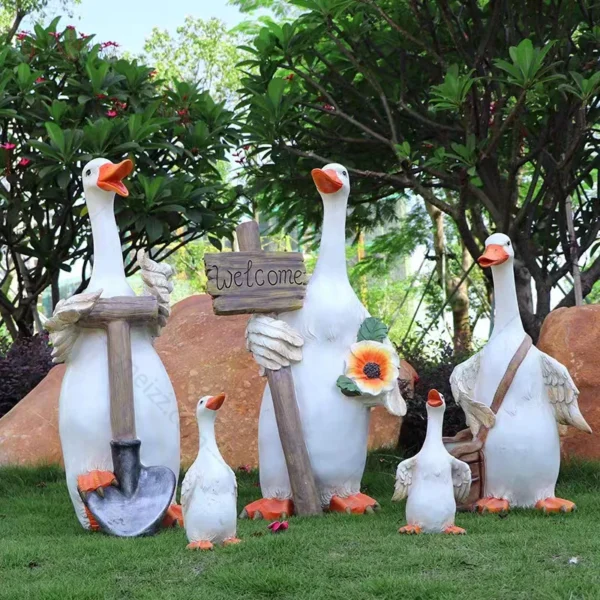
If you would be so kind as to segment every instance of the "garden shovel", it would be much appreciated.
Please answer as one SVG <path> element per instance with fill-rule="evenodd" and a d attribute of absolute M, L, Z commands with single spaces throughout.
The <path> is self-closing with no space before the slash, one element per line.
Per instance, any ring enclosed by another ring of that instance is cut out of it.
<path fill-rule="evenodd" d="M 140 460 L 140 440 L 136 439 L 130 330 L 131 323 L 150 320 L 158 315 L 157 300 L 153 297 L 117 297 L 99 300 L 81 325 L 85 327 L 105 327 L 107 332 L 110 393 L 110 409 L 112 436 L 111 448 L 114 474 L 118 485 L 104 488 L 99 492 L 91 492 L 83 499 L 85 504 L 104 532 L 121 537 L 134 537 L 154 534 L 160 526 L 163 518 L 172 501 L 176 485 L 176 477 L 172 470 L 164 466 L 143 466 Z"/>

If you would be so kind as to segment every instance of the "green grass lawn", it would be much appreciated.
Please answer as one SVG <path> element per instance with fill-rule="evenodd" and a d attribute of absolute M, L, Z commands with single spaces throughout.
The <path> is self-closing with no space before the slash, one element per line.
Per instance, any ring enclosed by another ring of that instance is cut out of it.
<path fill-rule="evenodd" d="M 187 552 L 184 530 L 169 530 L 151 538 L 125 540 L 82 531 L 74 515 L 63 480 L 64 474 L 56 467 L 33 469 L 12 468 L 0 470 L 0 599 L 90 599 L 203 598 L 210 600 L 248 598 L 349 599 L 598 599 L 600 593 L 600 464 L 565 464 L 557 493 L 576 502 L 580 510 L 575 514 L 546 517 L 533 511 L 516 511 L 502 519 L 497 516 L 459 515 L 456 523 L 468 529 L 468 536 L 399 536 L 396 529 L 404 523 L 404 505 L 390 503 L 396 458 L 376 453 L 370 457 L 363 490 L 381 501 L 382 512 L 368 516 L 329 515 L 310 519 L 291 519 L 289 531 L 272 535 L 262 521 L 240 521 L 238 532 L 244 543 L 210 552 Z M 259 497 L 256 473 L 238 473 L 239 506 Z"/>

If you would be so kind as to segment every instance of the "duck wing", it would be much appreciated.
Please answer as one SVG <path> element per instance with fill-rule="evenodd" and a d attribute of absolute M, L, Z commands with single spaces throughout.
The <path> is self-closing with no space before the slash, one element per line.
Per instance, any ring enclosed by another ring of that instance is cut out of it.
<path fill-rule="evenodd" d="M 194 463 L 187 472 L 183 480 L 181 490 L 181 500 L 182 508 L 184 513 L 188 510 L 193 497 L 194 491 L 198 486 L 202 486 L 202 475 L 196 467 L 196 463 Z"/>
<path fill-rule="evenodd" d="M 92 293 L 78 294 L 58 302 L 56 306 L 52 317 L 45 322 L 44 327 L 49 333 L 51 343 L 53 347 L 52 354 L 53 363 L 61 363 L 66 361 L 74 344 L 78 337 L 80 328 L 76 325 L 78 321 L 89 314 L 102 294 L 102 289 Z"/>
<path fill-rule="evenodd" d="M 302 347 L 304 343 L 303 337 L 289 325 L 285 322 L 265 315 L 253 315 L 248 322 L 245 335 L 247 349 L 252 353 L 255 360 L 261 368 L 261 374 L 264 374 L 264 369 L 276 370 L 302 360 Z"/>
<path fill-rule="evenodd" d="M 555 359 L 548 355 L 540 351 L 543 378 L 545 387 L 547 391 L 549 399 L 554 411 L 556 420 L 560 424 L 572 426 L 582 431 L 592 433 L 591 428 L 585 420 L 580 411 L 578 404 L 579 391 L 573 381 L 567 368 Z"/>
<path fill-rule="evenodd" d="M 170 294 L 173 290 L 173 284 L 172 279 L 174 272 L 173 268 L 169 265 L 165 263 L 159 263 L 151 259 L 148 253 L 141 248 L 137 254 L 137 263 L 141 271 L 141 275 L 144 285 L 144 295 L 152 295 L 158 300 L 158 325 L 154 333 L 158 338 L 162 329 L 166 324 L 171 312 L 170 303 Z"/>
<path fill-rule="evenodd" d="M 495 416 L 492 410 L 484 404 L 474 400 L 474 394 L 481 363 L 481 351 L 464 362 L 456 366 L 451 375 L 450 382 L 453 395 L 455 402 L 461 407 L 465 414 L 467 424 L 475 438 L 482 425 L 488 428 L 494 427 L 495 422 Z"/>
<path fill-rule="evenodd" d="M 454 490 L 454 495 L 457 502 L 461 503 L 466 501 L 470 491 L 472 478 L 469 466 L 464 462 L 456 458 L 451 457 L 452 478 Z"/>
<path fill-rule="evenodd" d="M 397 468 L 394 494 L 392 497 L 392 501 L 399 501 L 407 497 L 412 483 L 414 472 L 417 462 L 417 456 L 405 460 L 400 463 Z"/>

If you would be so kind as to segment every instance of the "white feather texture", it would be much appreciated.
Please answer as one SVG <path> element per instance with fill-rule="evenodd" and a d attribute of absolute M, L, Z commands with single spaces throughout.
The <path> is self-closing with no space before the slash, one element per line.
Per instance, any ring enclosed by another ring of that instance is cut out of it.
<path fill-rule="evenodd" d="M 474 437 L 477 435 L 481 426 L 492 428 L 495 423 L 495 416 L 492 410 L 484 404 L 474 400 L 474 395 L 481 362 L 481 353 L 477 353 L 466 361 L 456 366 L 451 375 L 450 382 L 453 395 L 456 403 L 461 407 L 465 414 L 466 422 Z"/>
<path fill-rule="evenodd" d="M 261 370 L 261 375 L 264 375 L 264 369 L 277 370 L 302 360 L 302 347 L 304 343 L 303 337 L 284 321 L 273 318 L 266 315 L 253 315 L 249 320 L 246 330 L 246 348 L 250 351 Z"/>
<path fill-rule="evenodd" d="M 580 430 L 592 434 L 592 430 L 581 414 L 578 404 L 579 391 L 575 385 L 566 367 L 550 356 L 540 351 L 542 367 L 542 373 L 549 400 L 554 410 L 556 419 L 559 424 L 572 426 Z"/>
<path fill-rule="evenodd" d="M 144 291 L 145 295 L 152 295 L 158 300 L 158 325 L 156 331 L 156 336 L 160 335 L 161 330 L 166 324 L 171 312 L 170 303 L 170 294 L 173 290 L 173 284 L 172 279 L 174 272 L 173 268 L 169 265 L 165 263 L 159 263 L 151 259 L 148 253 L 141 249 L 137 254 L 137 263 L 141 270 L 141 276 L 144 283 Z"/>
<path fill-rule="evenodd" d="M 80 329 L 77 325 L 78 321 L 89 314 L 102 294 L 102 289 L 91 293 L 78 294 L 58 302 L 56 306 L 52 317 L 45 322 L 45 327 L 50 335 L 50 341 L 53 347 L 52 354 L 52 359 L 54 363 L 66 362 L 70 352 L 78 337 Z"/>

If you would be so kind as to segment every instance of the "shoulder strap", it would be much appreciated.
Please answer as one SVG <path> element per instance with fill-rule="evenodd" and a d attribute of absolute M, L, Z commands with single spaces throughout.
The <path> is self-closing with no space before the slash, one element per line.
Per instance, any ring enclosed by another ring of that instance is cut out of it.
<path fill-rule="evenodd" d="M 532 338 L 526 333 L 524 338 L 508 365 L 507 369 L 502 378 L 495 393 L 490 409 L 496 414 L 501 406 L 504 399 L 513 381 L 518 369 L 525 358 L 532 344 Z M 482 426 L 480 429 L 477 437 L 484 443 L 489 430 Z"/>

